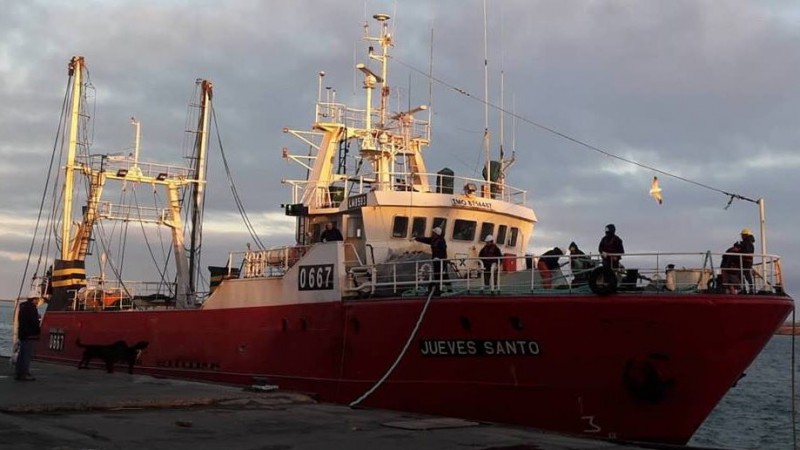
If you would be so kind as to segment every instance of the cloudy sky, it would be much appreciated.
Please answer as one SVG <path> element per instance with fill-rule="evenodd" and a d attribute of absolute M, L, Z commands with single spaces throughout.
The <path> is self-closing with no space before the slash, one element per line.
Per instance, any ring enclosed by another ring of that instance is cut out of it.
<path fill-rule="evenodd" d="M 758 207 L 746 201 L 729 201 L 719 190 L 766 201 L 768 253 L 784 255 L 784 277 L 790 293 L 800 293 L 800 252 L 798 199 L 800 122 L 800 9 L 790 1 L 556 1 L 488 1 L 489 101 L 500 105 L 500 71 L 504 73 L 506 109 L 520 116 L 515 125 L 506 118 L 506 149 L 516 148 L 517 160 L 507 181 L 525 190 L 539 220 L 530 252 L 575 242 L 594 251 L 606 223 L 615 223 L 628 252 L 726 250 L 744 226 L 759 231 Z M 360 101 L 361 91 L 354 88 L 354 63 L 366 61 L 362 36 L 366 13 L 388 12 L 396 39 L 393 87 L 411 104 L 428 103 L 431 50 L 436 83 L 432 83 L 433 141 L 426 154 L 431 172 L 447 165 L 461 176 L 480 176 L 484 105 L 452 87 L 481 98 L 484 87 L 483 1 L 479 0 L 424 0 L 345 2 L 298 0 L 288 2 L 180 0 L 92 1 L 6 0 L 0 18 L 0 266 L 0 298 L 13 298 L 19 289 L 66 86 L 66 64 L 73 55 L 85 56 L 94 90 L 92 153 L 128 152 L 133 144 L 132 115 L 142 123 L 142 159 L 179 160 L 184 136 L 186 112 L 197 77 L 214 82 L 216 115 L 223 145 L 243 201 L 264 243 L 275 245 L 292 242 L 294 222 L 281 216 L 280 204 L 288 201 L 289 189 L 279 183 L 282 177 L 302 177 L 303 171 L 281 159 L 281 148 L 304 149 L 281 129 L 307 129 L 313 118 L 320 69 L 340 102 Z M 238 218 L 214 144 L 210 164 L 205 257 L 223 263 L 228 250 L 241 250 L 250 239 Z M 661 207 L 646 195 L 655 172 L 602 154 L 530 124 L 541 124 L 598 149 L 695 182 L 658 174 L 665 194 Z M 499 113 L 490 113 L 495 145 Z"/>

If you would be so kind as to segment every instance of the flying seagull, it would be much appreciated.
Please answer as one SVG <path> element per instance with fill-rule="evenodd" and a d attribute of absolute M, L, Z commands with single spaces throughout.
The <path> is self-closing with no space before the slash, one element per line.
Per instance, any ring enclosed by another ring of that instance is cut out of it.
<path fill-rule="evenodd" d="M 659 186 L 658 179 L 655 175 L 651 183 L 651 187 L 649 193 L 658 203 L 659 205 L 662 204 L 662 190 Z"/>

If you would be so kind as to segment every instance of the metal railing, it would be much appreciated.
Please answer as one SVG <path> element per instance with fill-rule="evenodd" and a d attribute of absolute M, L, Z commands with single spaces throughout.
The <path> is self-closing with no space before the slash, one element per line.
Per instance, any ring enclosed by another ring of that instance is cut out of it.
<path fill-rule="evenodd" d="M 292 203 L 307 202 L 307 206 L 314 208 L 337 208 L 351 196 L 366 193 L 376 188 L 380 190 L 420 192 L 413 183 L 414 179 L 426 178 L 429 193 L 444 193 L 454 195 L 468 194 L 476 203 L 486 198 L 490 198 L 525 206 L 527 191 L 508 185 L 494 184 L 496 190 L 484 198 L 481 194 L 481 189 L 490 190 L 489 185 L 485 180 L 454 175 L 444 175 L 436 173 L 423 173 L 391 172 L 389 181 L 385 182 L 383 186 L 378 186 L 373 174 L 348 178 L 344 178 L 336 184 L 318 183 L 310 192 L 305 189 L 312 180 L 303 180 L 283 179 L 284 183 L 292 186 Z M 437 183 L 442 177 L 449 178 L 453 183 L 452 190 L 440 188 L 441 182 Z M 302 198 L 304 192 L 312 193 Z"/>
<path fill-rule="evenodd" d="M 86 286 L 78 290 L 70 291 L 72 297 L 71 309 L 76 310 L 96 311 L 105 310 L 126 310 L 156 306 L 156 303 L 147 303 L 145 299 L 161 299 L 162 306 L 167 307 L 174 306 L 171 301 L 165 301 L 173 298 L 176 290 L 175 283 L 161 282 L 131 281 L 117 281 L 106 280 L 102 281 L 98 278 L 87 278 Z"/>
<path fill-rule="evenodd" d="M 229 253 L 227 268 L 229 277 L 233 274 L 232 267 L 240 267 L 240 278 L 281 277 L 305 255 L 310 246 L 298 246 L 281 246 L 260 250 Z"/>
<path fill-rule="evenodd" d="M 316 109 L 317 113 L 317 120 L 320 122 L 335 123 L 340 124 L 352 129 L 366 129 L 367 123 L 367 110 L 363 109 L 349 107 L 343 103 L 323 102 L 319 102 Z M 401 123 L 401 119 L 390 119 L 386 125 L 386 129 L 403 129 L 403 134 L 411 139 L 421 139 L 426 141 L 430 141 L 430 126 L 428 121 L 419 119 L 412 116 L 404 116 L 405 121 Z M 380 121 L 380 113 L 376 110 L 372 110 L 370 118 L 370 122 L 377 125 Z"/>
<path fill-rule="evenodd" d="M 366 264 L 358 258 L 357 252 L 353 251 L 356 259 L 343 261 L 347 270 L 346 285 L 341 287 L 343 297 L 372 296 L 420 295 L 433 286 L 444 292 L 472 293 L 487 292 L 510 295 L 591 293 L 590 274 L 603 265 L 599 254 L 559 256 L 559 268 L 552 270 L 537 268 L 543 257 L 535 255 L 501 257 L 487 269 L 480 258 L 462 257 L 444 260 L 424 259 L 425 255 L 421 253 L 408 254 L 404 259 L 375 264 Z M 622 255 L 619 267 L 613 269 L 618 292 L 639 292 L 653 294 L 730 293 L 730 282 L 723 279 L 724 274 L 737 274 L 736 292 L 784 295 L 780 258 L 774 255 L 750 255 L 697 252 L 693 253 L 643 253 Z M 255 251 L 238 252 L 229 254 L 228 267 L 241 266 L 240 278 L 258 278 L 281 277 L 307 253 L 309 246 L 287 246 Z M 719 268 L 720 263 L 724 255 L 740 258 L 753 257 L 753 268 Z M 752 286 L 746 283 L 748 270 L 752 275 Z M 579 257 L 584 265 L 579 270 L 575 264 Z M 437 272 L 436 265 L 441 263 L 445 269 Z M 484 282 L 487 270 L 489 282 Z"/>
<path fill-rule="evenodd" d="M 535 255 L 527 255 L 525 270 L 504 270 L 515 265 L 524 257 L 502 257 L 493 268 L 488 286 L 484 281 L 485 268 L 479 258 L 456 258 L 442 261 L 448 270 L 435 277 L 434 260 L 422 260 L 389 262 L 372 266 L 357 273 L 351 270 L 351 284 L 346 290 L 372 294 L 414 294 L 436 285 L 441 291 L 464 292 L 486 291 L 495 293 L 518 294 L 537 293 L 542 294 L 591 292 L 589 274 L 602 265 L 601 255 L 586 255 L 591 262 L 586 268 L 573 270 L 571 262 L 577 258 L 569 255 L 562 256 L 558 269 L 545 271 L 537 268 L 540 258 Z M 613 271 L 617 279 L 617 290 L 621 292 L 638 292 L 684 294 L 707 293 L 726 293 L 725 287 L 732 284 L 721 279 L 724 271 L 736 275 L 736 293 L 755 293 L 784 294 L 780 257 L 773 255 L 753 255 L 753 268 L 720 269 L 719 264 L 723 253 L 699 252 L 695 253 L 647 253 L 622 255 L 623 263 Z M 752 275 L 752 285 L 746 282 L 748 270 Z"/>
<path fill-rule="evenodd" d="M 174 179 L 194 179 L 194 169 L 184 166 L 157 163 L 142 161 L 135 161 L 132 156 L 122 155 L 97 155 L 91 155 L 88 159 L 88 164 L 94 171 L 103 171 L 111 173 L 128 173 L 135 170 L 136 175 L 155 178 L 158 177 Z"/>

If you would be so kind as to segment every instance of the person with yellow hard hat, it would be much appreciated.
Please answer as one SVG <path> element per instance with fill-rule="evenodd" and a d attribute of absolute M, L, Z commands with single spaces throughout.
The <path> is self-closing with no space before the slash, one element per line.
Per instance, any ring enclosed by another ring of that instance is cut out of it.
<path fill-rule="evenodd" d="M 752 270 L 755 238 L 752 232 L 749 228 L 743 228 L 740 233 L 741 237 L 741 244 L 740 253 L 742 254 L 741 259 L 741 265 L 743 277 L 745 282 L 743 286 L 745 293 L 755 293 L 755 286 L 753 280 Z"/>

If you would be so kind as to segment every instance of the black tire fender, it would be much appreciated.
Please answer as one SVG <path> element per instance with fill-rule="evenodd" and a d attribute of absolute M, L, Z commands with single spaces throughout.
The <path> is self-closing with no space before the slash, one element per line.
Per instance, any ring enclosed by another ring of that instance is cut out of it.
<path fill-rule="evenodd" d="M 612 269 L 602 266 L 596 268 L 589 273 L 588 284 L 592 292 L 598 295 L 603 296 L 612 294 L 617 291 L 617 278 L 615 273 Z"/>

